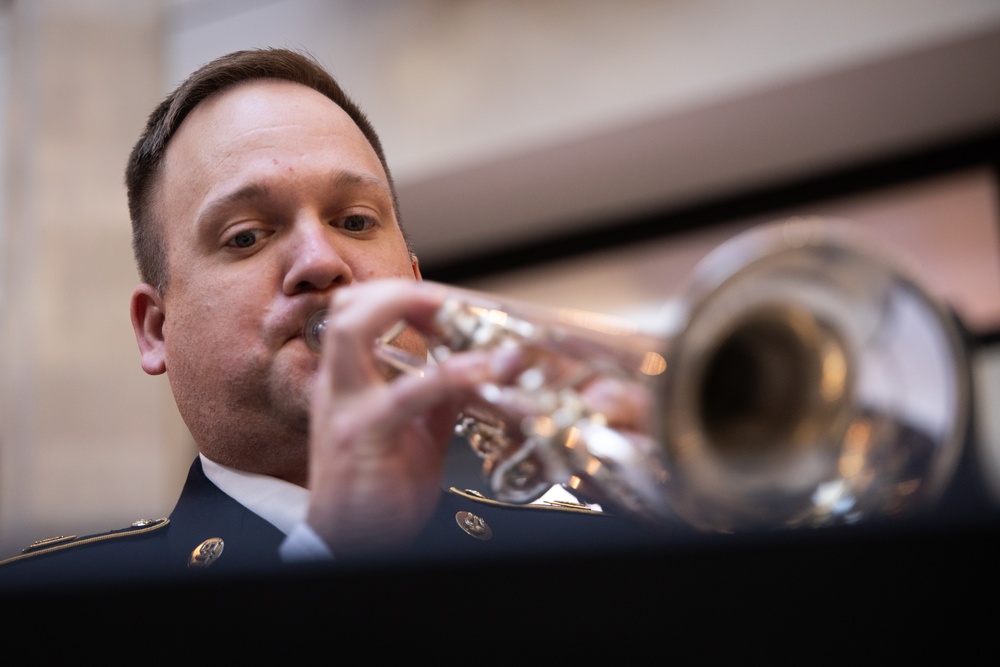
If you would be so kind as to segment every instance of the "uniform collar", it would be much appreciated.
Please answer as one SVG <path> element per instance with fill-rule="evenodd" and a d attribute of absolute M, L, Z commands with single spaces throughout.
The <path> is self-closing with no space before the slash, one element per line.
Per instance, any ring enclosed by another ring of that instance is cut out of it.
<path fill-rule="evenodd" d="M 310 494 L 307 489 L 277 478 L 248 472 L 236 469 L 214 462 L 203 454 L 199 454 L 205 476 L 222 491 L 248 509 L 273 525 L 284 534 L 288 535 L 296 525 L 304 522 L 307 512 Z"/>

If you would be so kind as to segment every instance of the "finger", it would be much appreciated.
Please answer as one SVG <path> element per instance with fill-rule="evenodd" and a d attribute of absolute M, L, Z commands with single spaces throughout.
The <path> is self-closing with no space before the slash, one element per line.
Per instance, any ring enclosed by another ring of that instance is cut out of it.
<path fill-rule="evenodd" d="M 334 392 L 350 392 L 357 391 L 383 378 L 381 367 L 375 363 L 374 341 L 393 325 L 401 320 L 419 322 L 426 327 L 440 307 L 443 298 L 438 287 L 404 280 L 387 280 L 351 286 L 335 293 L 324 337 L 323 354 Z M 425 351 L 423 341 L 412 333 L 400 338 L 396 343 L 419 358 L 423 358 Z"/>
<path fill-rule="evenodd" d="M 444 286 L 424 281 L 420 282 L 400 279 L 389 279 L 351 285 L 335 292 L 331 301 L 331 314 L 341 326 L 369 340 L 379 337 L 397 322 L 402 319 L 425 331 L 430 329 L 435 315 L 445 299 L 447 290 Z"/>
<path fill-rule="evenodd" d="M 604 414 L 610 426 L 641 431 L 646 431 L 649 427 L 652 397 L 649 390 L 633 382 L 605 377 L 601 377 L 587 385 L 582 392 L 583 401 L 589 412 Z"/>
<path fill-rule="evenodd" d="M 378 425 L 377 429 L 390 433 L 403 427 L 415 417 L 428 416 L 428 426 L 435 430 L 436 435 L 441 436 L 445 429 L 453 429 L 458 410 L 476 398 L 479 387 L 494 377 L 490 353 L 470 353 L 454 356 L 444 364 L 427 367 L 423 376 L 409 375 L 401 377 L 385 387 L 385 398 L 390 403 Z"/>

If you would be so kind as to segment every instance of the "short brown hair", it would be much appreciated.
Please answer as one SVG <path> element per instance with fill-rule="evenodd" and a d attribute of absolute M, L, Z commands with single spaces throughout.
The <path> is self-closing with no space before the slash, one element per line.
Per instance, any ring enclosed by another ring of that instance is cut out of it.
<path fill-rule="evenodd" d="M 125 174 L 133 237 L 133 248 L 141 280 L 163 290 L 168 280 L 162 230 L 152 213 L 156 185 L 168 144 L 189 112 L 207 98 L 245 82 L 262 79 L 279 79 L 301 84 L 320 92 L 341 107 L 357 125 L 375 151 L 388 177 L 397 218 L 399 214 L 395 188 L 381 143 L 371 123 L 355 102 L 349 98 L 337 82 L 313 57 L 284 49 L 241 50 L 218 58 L 196 70 L 162 102 L 152 112 L 142 135 L 130 154 Z"/>

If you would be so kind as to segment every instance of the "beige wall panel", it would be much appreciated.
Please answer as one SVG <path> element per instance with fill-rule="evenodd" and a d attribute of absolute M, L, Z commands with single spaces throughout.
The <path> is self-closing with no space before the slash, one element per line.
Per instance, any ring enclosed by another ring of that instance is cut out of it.
<path fill-rule="evenodd" d="M 9 77 L 4 99 L 7 121 L 4 163 L 6 194 L 3 216 L 3 291 L 0 423 L 0 542 L 5 553 L 28 540 L 58 533 L 83 533 L 118 527 L 142 516 L 168 514 L 194 449 L 178 418 L 165 379 L 143 375 L 128 315 L 128 298 L 137 278 L 130 250 L 130 231 L 122 172 L 129 151 L 151 109 L 161 96 L 162 17 L 158 3 L 99 0 L 76 3 L 47 0 L 15 3 L 7 8 Z"/>

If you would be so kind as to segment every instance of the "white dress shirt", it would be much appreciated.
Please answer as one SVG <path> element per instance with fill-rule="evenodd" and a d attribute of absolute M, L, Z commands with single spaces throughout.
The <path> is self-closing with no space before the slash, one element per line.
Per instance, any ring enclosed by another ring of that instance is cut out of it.
<path fill-rule="evenodd" d="M 199 453 L 205 476 L 222 491 L 248 509 L 273 525 L 286 536 L 279 549 L 279 554 L 284 562 L 295 562 L 333 559 L 332 554 L 325 543 L 306 522 L 310 491 L 302 487 L 274 477 L 238 470 L 215 462 Z"/>

